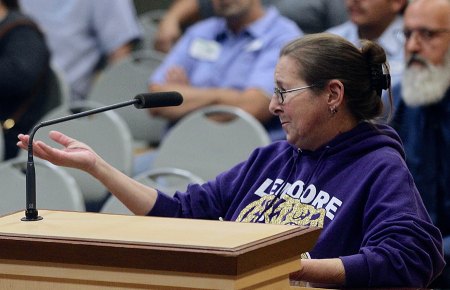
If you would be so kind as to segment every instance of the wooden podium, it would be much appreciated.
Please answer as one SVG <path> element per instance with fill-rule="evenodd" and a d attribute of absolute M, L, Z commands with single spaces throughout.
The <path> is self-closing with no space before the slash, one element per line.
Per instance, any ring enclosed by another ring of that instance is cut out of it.
<path fill-rule="evenodd" d="M 116 215 L 93 213 L 40 210 L 43 221 L 21 222 L 24 212 L 18 212 L 0 218 L 0 289 L 290 289 L 288 274 L 299 269 L 300 253 L 311 250 L 321 229 L 295 226 L 182 219 Z"/>

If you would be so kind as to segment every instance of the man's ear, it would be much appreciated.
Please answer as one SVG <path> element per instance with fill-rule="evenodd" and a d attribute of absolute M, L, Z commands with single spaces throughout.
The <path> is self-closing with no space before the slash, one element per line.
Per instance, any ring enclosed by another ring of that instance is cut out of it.
<path fill-rule="evenodd" d="M 329 81 L 327 86 L 328 92 L 328 96 L 327 103 L 329 107 L 337 108 L 344 103 L 344 86 L 342 82 L 338 80 L 334 79 Z"/>

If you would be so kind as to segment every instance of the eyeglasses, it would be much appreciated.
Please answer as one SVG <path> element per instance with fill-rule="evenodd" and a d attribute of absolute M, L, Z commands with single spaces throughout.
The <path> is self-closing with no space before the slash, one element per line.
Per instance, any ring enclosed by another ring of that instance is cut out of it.
<path fill-rule="evenodd" d="M 285 98 L 284 94 L 296 91 L 299 91 L 316 86 L 316 84 L 312 84 L 314 85 L 310 85 L 296 88 L 287 90 L 283 90 L 277 87 L 274 88 L 274 94 L 276 95 L 278 103 L 281 104 L 283 104 L 285 100 Z"/>
<path fill-rule="evenodd" d="M 429 41 L 436 37 L 437 36 L 442 33 L 449 33 L 450 31 L 449 29 L 442 28 L 440 29 L 419 28 L 418 28 L 416 29 L 404 29 L 403 32 L 406 41 L 407 41 L 411 38 L 414 32 L 416 32 L 416 36 L 417 36 L 419 41 Z"/>

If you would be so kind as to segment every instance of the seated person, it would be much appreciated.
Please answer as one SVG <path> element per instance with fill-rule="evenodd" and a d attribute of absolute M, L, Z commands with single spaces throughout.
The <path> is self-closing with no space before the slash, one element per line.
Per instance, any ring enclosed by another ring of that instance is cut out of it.
<path fill-rule="evenodd" d="M 97 0 L 93 1 L 73 0 L 62 1 L 58 0 L 20 0 L 20 4 L 24 12 L 32 18 L 39 24 L 46 36 L 51 53 L 52 61 L 68 83 L 70 92 L 70 101 L 75 102 L 87 99 L 98 72 L 110 65 L 129 55 L 132 50 L 141 37 L 141 31 L 132 0 Z"/>
<path fill-rule="evenodd" d="M 53 105 L 46 94 L 51 75 L 50 60 L 50 54 L 44 36 L 36 24 L 20 12 L 17 1 L 11 0 L 0 0 L 0 108 L 0 121 L 5 143 L 5 151 L 1 159 L 9 159 L 14 157 L 18 154 L 17 141 L 17 133 L 22 132 L 29 132 L 35 124 Z"/>
<path fill-rule="evenodd" d="M 348 18 L 345 6 L 345 0 L 262 0 L 262 3 L 266 6 L 274 5 L 282 15 L 294 21 L 304 33 L 315 33 L 322 32 L 327 29 L 345 22 Z M 214 15 L 213 5 L 211 0 L 175 0 L 159 22 L 158 29 L 154 41 L 154 48 L 160 51 L 167 53 L 182 34 L 185 29 L 194 22 Z"/>
<path fill-rule="evenodd" d="M 284 138 L 282 130 L 276 117 L 272 116 L 267 108 L 273 89 L 273 70 L 281 47 L 290 40 L 303 35 L 295 23 L 280 15 L 278 11 L 274 8 L 265 9 L 260 1 L 249 1 L 240 0 L 231 2 L 213 1 L 215 12 L 218 16 L 201 21 L 189 28 L 176 45 L 166 57 L 162 64 L 151 76 L 149 86 L 150 92 L 167 91 L 179 91 L 183 96 L 184 100 L 182 105 L 177 107 L 149 109 L 152 114 L 166 119 L 174 123 L 189 113 L 199 108 L 211 105 L 229 105 L 238 107 L 248 112 L 261 122 L 267 129 L 273 140 Z"/>
<path fill-rule="evenodd" d="M 405 68 L 402 83 L 393 88 L 399 98 L 395 108 L 395 113 L 391 124 L 396 129 L 404 144 L 406 155 L 406 162 L 414 178 L 417 187 L 435 225 L 440 229 L 445 241 L 445 256 L 447 265 L 443 273 L 433 285 L 434 288 L 450 288 L 450 150 L 450 4 L 450 0 L 416 0 L 411 2 L 405 12 L 404 19 L 405 51 Z"/>

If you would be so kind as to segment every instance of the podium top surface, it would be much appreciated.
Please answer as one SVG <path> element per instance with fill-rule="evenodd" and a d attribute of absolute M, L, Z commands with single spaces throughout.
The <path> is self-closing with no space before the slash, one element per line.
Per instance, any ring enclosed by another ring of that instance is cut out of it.
<path fill-rule="evenodd" d="M 240 247 L 266 238 L 297 231 L 299 227 L 295 226 L 263 224 L 256 224 L 187 219 L 151 217 L 101 214 L 82 212 L 71 212 L 40 210 L 39 214 L 44 220 L 28 222 L 24 222 L 20 220 L 24 215 L 23 211 L 0 218 L 0 234 L 18 235 L 62 239 L 70 239 L 106 241 L 113 243 L 122 243 L 182 246 L 183 247 L 203 247 L 222 249 L 231 249 Z"/>
<path fill-rule="evenodd" d="M 296 226 L 229 222 L 187 219 L 115 215 L 95 213 L 40 210 L 38 214 L 44 218 L 39 221 L 20 221 L 25 213 L 19 212 L 0 217 L 0 246 L 3 250 L 0 254 L 0 259 L 12 259 L 70 263 L 138 268 L 174 268 L 173 262 L 179 265 L 186 263 L 177 270 L 204 271 L 224 271 L 219 267 L 228 266 L 231 275 L 252 269 L 250 263 L 255 263 L 262 258 L 268 260 L 285 259 L 290 255 L 298 255 L 312 248 L 319 233 L 319 229 Z M 210 261 L 200 269 L 192 268 L 192 263 L 182 262 L 183 259 L 196 259 L 200 257 Z M 214 270 L 210 263 L 218 264 L 218 269 Z M 250 262 L 244 262 L 245 266 L 241 265 L 248 257 Z M 162 261 L 167 260 L 166 267 Z"/>

